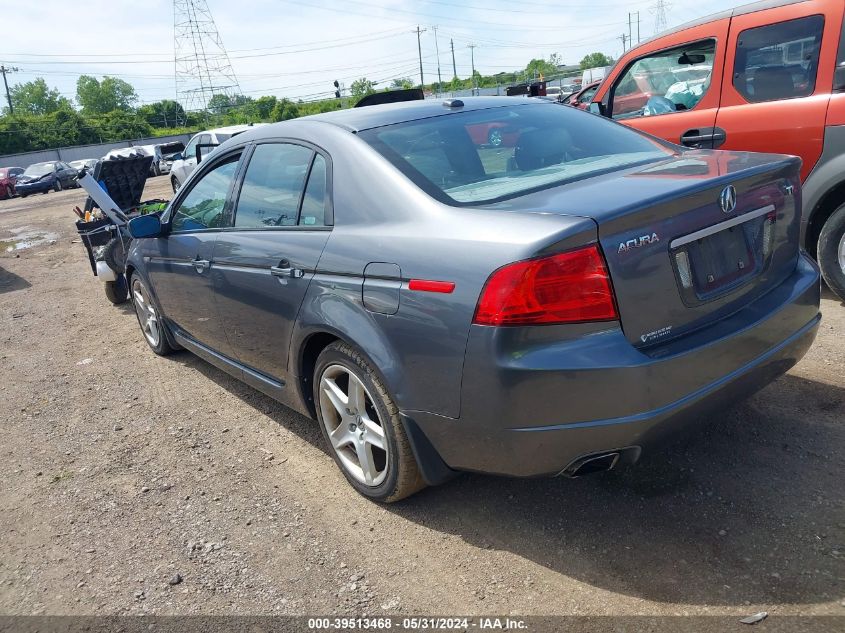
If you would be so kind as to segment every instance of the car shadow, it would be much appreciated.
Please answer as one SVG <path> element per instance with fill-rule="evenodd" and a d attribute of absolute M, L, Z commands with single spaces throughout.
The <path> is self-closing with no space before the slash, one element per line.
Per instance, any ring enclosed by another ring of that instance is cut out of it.
<path fill-rule="evenodd" d="M 738 404 L 685 439 L 644 455 L 639 465 L 579 479 L 516 480 L 467 475 L 447 486 L 427 491 L 387 509 L 409 520 L 460 537 L 472 545 L 511 552 L 561 574 L 609 591 L 659 602 L 716 605 L 819 603 L 845 596 L 845 509 L 842 480 L 845 439 L 845 389 L 787 375 L 744 403 Z"/>
<path fill-rule="evenodd" d="M 32 286 L 27 280 L 1 267 L 0 268 L 0 294 L 28 288 Z"/>
<path fill-rule="evenodd" d="M 727 410 L 684 439 L 649 452 L 633 467 L 577 479 L 512 479 L 469 474 L 385 508 L 401 518 L 459 538 L 476 548 L 507 551 L 561 574 L 603 589 L 658 602 L 717 605 L 770 604 L 808 604 L 840 599 L 845 595 L 845 508 L 842 479 L 845 438 L 845 389 L 788 374 L 745 402 Z M 314 446 L 326 452 L 319 426 L 187 352 L 170 358 L 196 370 Z"/>

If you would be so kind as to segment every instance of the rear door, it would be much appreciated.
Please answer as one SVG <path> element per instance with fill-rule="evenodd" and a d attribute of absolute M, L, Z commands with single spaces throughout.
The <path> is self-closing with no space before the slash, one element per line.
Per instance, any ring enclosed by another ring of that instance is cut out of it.
<path fill-rule="evenodd" d="M 633 51 L 617 65 L 618 69 L 601 85 L 594 100 L 604 103 L 605 113 L 617 121 L 675 143 L 697 148 L 712 148 L 720 146 L 724 136 L 715 128 L 720 97 L 721 79 L 725 61 L 725 48 L 730 20 L 724 18 L 662 37 Z"/>
<path fill-rule="evenodd" d="M 332 214 L 330 199 L 330 163 L 328 156 L 304 144 L 280 142 L 256 144 L 244 173 L 235 211 L 233 226 L 221 233 L 214 250 L 214 286 L 218 310 L 238 359 L 245 366 L 267 377 L 283 382 L 287 376 L 288 353 L 291 332 L 301 304 L 331 230 Z"/>
<path fill-rule="evenodd" d="M 725 149 L 780 153 L 799 155 L 803 161 L 801 176 L 803 181 L 820 157 L 823 148 L 825 120 L 829 101 L 845 3 L 821 0 L 793 4 L 734 16 L 731 23 L 721 103 L 716 125 L 726 131 Z"/>

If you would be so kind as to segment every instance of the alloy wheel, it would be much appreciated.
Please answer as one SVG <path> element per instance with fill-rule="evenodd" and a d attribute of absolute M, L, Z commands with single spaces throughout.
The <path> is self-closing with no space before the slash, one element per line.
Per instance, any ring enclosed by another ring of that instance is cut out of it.
<path fill-rule="evenodd" d="M 502 145 L 503 141 L 502 132 L 498 129 L 492 129 L 489 133 L 488 137 L 488 141 L 490 145 L 494 147 L 498 147 Z"/>
<path fill-rule="evenodd" d="M 132 291 L 134 304 L 138 319 L 145 337 L 153 348 L 157 347 L 159 343 L 161 335 L 161 331 L 157 314 L 146 289 L 140 281 L 136 279 L 133 283 Z"/>
<path fill-rule="evenodd" d="M 320 377 L 319 390 L 321 417 L 333 449 L 336 453 L 343 468 L 358 482 L 373 487 L 380 485 L 386 478 L 390 461 L 389 446 L 385 432 L 371 395 L 361 380 L 348 368 L 339 364 L 332 364 L 325 369 Z"/>

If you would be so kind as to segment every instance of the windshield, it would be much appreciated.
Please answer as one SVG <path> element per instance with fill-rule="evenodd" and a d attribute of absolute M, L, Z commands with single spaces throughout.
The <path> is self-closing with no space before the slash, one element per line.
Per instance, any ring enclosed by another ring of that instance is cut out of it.
<path fill-rule="evenodd" d="M 54 163 L 38 163 L 30 166 L 25 169 L 24 175 L 31 176 L 39 177 L 47 174 L 53 172 L 54 168 Z"/>
<path fill-rule="evenodd" d="M 603 172 L 663 159 L 673 153 L 667 146 L 600 117 L 554 104 L 505 107 L 459 113 L 391 125 L 362 132 L 360 136 L 429 194 L 445 202 L 459 205 L 489 203 L 584 178 Z"/>

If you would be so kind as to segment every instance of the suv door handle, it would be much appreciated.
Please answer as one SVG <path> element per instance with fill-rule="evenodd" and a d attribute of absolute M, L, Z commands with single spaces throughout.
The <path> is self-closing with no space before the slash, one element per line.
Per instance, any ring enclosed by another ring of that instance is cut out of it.
<path fill-rule="evenodd" d="M 270 267 L 271 276 L 272 275 L 276 277 L 293 278 L 300 278 L 304 276 L 304 270 L 292 267 L 291 263 L 288 259 L 284 259 L 279 262 L 279 265 Z"/>
<path fill-rule="evenodd" d="M 681 135 L 680 140 L 681 144 L 688 147 L 704 149 L 713 149 L 718 147 L 724 143 L 726 139 L 726 131 L 717 127 L 706 127 L 687 130 Z"/>
<path fill-rule="evenodd" d="M 206 270 L 210 268 L 210 261 L 201 259 L 197 256 L 192 262 L 192 263 L 197 273 L 202 274 Z"/>

